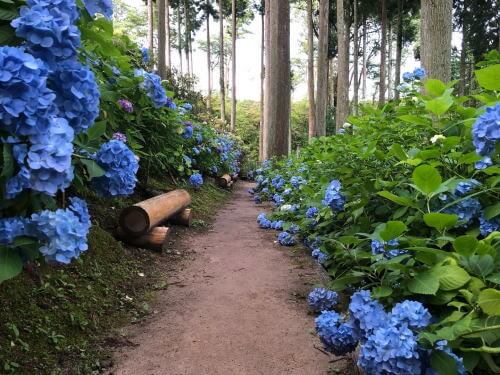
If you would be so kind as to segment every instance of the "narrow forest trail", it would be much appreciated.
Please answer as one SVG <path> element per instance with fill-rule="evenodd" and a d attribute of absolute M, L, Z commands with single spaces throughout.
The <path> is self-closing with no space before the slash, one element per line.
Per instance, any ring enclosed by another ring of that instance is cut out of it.
<path fill-rule="evenodd" d="M 233 197 L 218 213 L 212 230 L 185 238 L 183 246 L 198 253 L 177 276 L 183 282 L 171 286 L 159 295 L 157 303 L 159 312 L 153 320 L 141 326 L 133 327 L 129 339 L 138 346 L 125 349 L 114 358 L 116 365 L 111 374 L 120 375 L 325 375 L 328 371 L 330 357 L 315 348 L 321 347 L 316 335 L 310 334 L 314 326 L 313 316 L 307 313 L 306 302 L 299 296 L 306 296 L 312 285 L 321 281 L 321 274 L 310 258 L 274 244 L 275 233 L 258 229 L 255 218 L 262 209 L 254 204 L 246 191 L 252 184 L 242 181 L 236 184 Z"/>

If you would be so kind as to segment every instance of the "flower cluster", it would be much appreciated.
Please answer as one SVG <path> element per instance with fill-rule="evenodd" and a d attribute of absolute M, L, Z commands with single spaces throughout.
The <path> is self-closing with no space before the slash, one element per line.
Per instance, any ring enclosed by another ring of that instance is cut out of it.
<path fill-rule="evenodd" d="M 495 231 L 500 231 L 500 216 L 498 216 L 489 220 L 488 220 L 483 216 L 485 215 L 481 215 L 479 219 L 480 225 L 479 227 L 481 235 L 485 237 L 489 235 L 491 233 Z"/>
<path fill-rule="evenodd" d="M 26 219 L 15 217 L 10 218 L 4 218 L 0 219 L 0 244 L 5 245 L 9 245 L 18 237 L 25 235 L 25 229 L 28 221 Z"/>
<path fill-rule="evenodd" d="M 404 81 L 409 82 L 416 80 L 421 80 L 425 78 L 426 74 L 425 70 L 422 68 L 419 67 L 415 68 L 413 72 L 407 72 L 403 73 L 403 77 Z"/>
<path fill-rule="evenodd" d="M 319 209 L 316 207 L 309 207 L 306 212 L 306 218 L 315 218 L 318 214 L 319 213 Z"/>
<path fill-rule="evenodd" d="M 271 180 L 271 184 L 276 190 L 280 190 L 283 186 L 285 183 L 285 181 L 282 176 L 278 175 Z"/>
<path fill-rule="evenodd" d="M 328 206 L 334 211 L 341 211 L 344 209 L 345 199 L 341 192 L 341 185 L 340 181 L 336 180 L 332 180 L 326 190 L 324 198 L 322 202 L 323 206 Z"/>
<path fill-rule="evenodd" d="M 277 193 L 275 194 L 274 194 L 272 198 L 276 206 L 280 206 L 284 204 L 285 202 L 284 198 L 281 195 Z"/>
<path fill-rule="evenodd" d="M 338 299 L 338 294 L 334 291 L 323 288 L 315 288 L 309 293 L 308 298 L 308 305 L 311 310 L 315 312 L 320 312 L 325 310 L 329 310 L 336 306 L 338 302 L 337 297 Z"/>
<path fill-rule="evenodd" d="M 167 97 L 166 92 L 164 88 L 161 83 L 161 77 L 154 73 L 150 73 L 140 69 L 135 70 L 135 76 L 139 77 L 143 77 L 143 81 L 140 86 L 145 90 L 147 95 L 152 101 L 155 108 L 159 108 L 164 107 L 167 103 Z"/>
<path fill-rule="evenodd" d="M 124 111 L 128 113 L 132 113 L 133 111 L 133 104 L 129 101 L 125 99 L 119 99 L 117 103 Z"/>
<path fill-rule="evenodd" d="M 203 186 L 203 178 L 201 174 L 199 173 L 193 173 L 189 178 L 189 183 L 196 188 L 199 188 L 202 184 Z"/>
<path fill-rule="evenodd" d="M 272 221 L 268 219 L 266 215 L 264 213 L 260 213 L 257 218 L 257 222 L 261 228 L 266 229 L 270 229 L 272 224 Z"/>
<path fill-rule="evenodd" d="M 117 132 L 113 134 L 112 138 L 119 141 L 126 143 L 127 141 L 127 137 L 123 133 Z"/>
<path fill-rule="evenodd" d="M 280 245 L 285 246 L 291 246 L 295 245 L 296 241 L 295 236 L 292 234 L 286 231 L 282 231 L 284 232 L 280 232 L 278 236 L 278 241 Z"/>
<path fill-rule="evenodd" d="M 191 111 L 193 107 L 192 106 L 190 103 L 185 103 L 178 107 L 178 111 L 181 116 L 185 115 L 187 112 Z"/>
<path fill-rule="evenodd" d="M 358 342 L 351 327 L 349 326 L 339 314 L 333 311 L 324 311 L 315 319 L 316 326 L 316 330 L 326 350 L 337 355 L 344 355 L 353 351 L 356 347 Z"/>
<path fill-rule="evenodd" d="M 493 107 L 488 107 L 485 113 L 477 118 L 472 128 L 473 143 L 476 149 L 477 154 L 484 156 L 490 155 L 494 152 L 497 142 L 500 138 L 500 102 Z"/>
<path fill-rule="evenodd" d="M 320 250 L 319 248 L 316 248 L 312 250 L 311 256 L 320 264 L 324 264 L 328 259 L 328 255 Z"/>
<path fill-rule="evenodd" d="M 372 240 L 371 245 L 371 250 L 373 255 L 383 254 L 387 259 L 391 259 L 397 256 L 402 255 L 408 253 L 404 250 L 397 249 L 391 248 L 393 249 L 386 250 L 386 246 L 394 247 L 399 245 L 398 241 L 394 239 L 387 242 L 383 242 L 375 240 Z"/>
<path fill-rule="evenodd" d="M 102 145 L 99 150 L 96 156 L 96 162 L 105 170 L 105 175 L 92 179 L 93 185 L 97 193 L 103 196 L 125 196 L 133 193 L 137 181 L 136 176 L 139 166 L 137 158 L 124 142 L 114 139 Z"/>
<path fill-rule="evenodd" d="M 182 136 L 184 139 L 188 139 L 192 137 L 193 135 L 193 128 L 192 123 L 188 122 L 184 122 L 184 130 Z"/>
<path fill-rule="evenodd" d="M 112 0 L 84 0 L 84 4 L 89 14 L 93 17 L 98 13 L 103 15 L 109 20 L 113 17 L 113 7 Z"/>
<path fill-rule="evenodd" d="M 299 176 L 292 176 L 290 179 L 290 183 L 294 188 L 298 188 L 302 185 L 306 184 L 307 182 L 303 177 Z"/>

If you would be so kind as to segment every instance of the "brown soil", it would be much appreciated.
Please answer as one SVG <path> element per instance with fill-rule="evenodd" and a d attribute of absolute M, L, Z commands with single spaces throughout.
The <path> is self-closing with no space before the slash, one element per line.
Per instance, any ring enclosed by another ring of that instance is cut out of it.
<path fill-rule="evenodd" d="M 155 317 L 147 323 L 130 327 L 125 335 L 132 344 L 122 349 L 115 357 L 116 366 L 109 373 L 119 375 L 321 375 L 328 374 L 332 358 L 320 350 L 321 346 L 314 333 L 314 316 L 308 313 L 304 299 L 312 285 L 321 283 L 325 276 L 299 246 L 291 250 L 275 244 L 275 232 L 258 229 L 255 219 L 261 209 L 253 203 L 246 190 L 252 185 L 243 181 L 236 184 L 233 199 L 218 212 L 212 229 L 183 239 L 182 247 L 196 254 L 175 276 L 169 274 L 168 288 L 160 293 L 155 304 Z M 346 374 L 337 362 L 331 372 Z"/>

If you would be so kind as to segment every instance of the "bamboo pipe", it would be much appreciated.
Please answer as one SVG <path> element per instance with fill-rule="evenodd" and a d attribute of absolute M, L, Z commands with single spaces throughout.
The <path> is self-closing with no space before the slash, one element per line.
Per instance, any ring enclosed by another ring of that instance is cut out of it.
<path fill-rule="evenodd" d="M 173 224 L 188 226 L 188 228 L 191 224 L 192 216 L 192 209 L 188 208 L 182 211 L 176 215 L 172 217 L 169 221 Z"/>
<path fill-rule="evenodd" d="M 124 209 L 121 213 L 119 221 L 121 227 L 127 235 L 140 236 L 150 231 L 159 224 L 183 210 L 191 203 L 191 198 L 188 192 L 182 189 L 178 189 L 146 200 Z"/>
<path fill-rule="evenodd" d="M 117 227 L 117 233 L 118 237 L 128 243 L 136 246 L 149 248 L 158 250 L 163 248 L 163 247 L 167 241 L 170 230 L 170 228 L 166 227 L 155 227 L 149 232 L 138 237 L 132 237 L 128 235 L 121 227 Z"/>

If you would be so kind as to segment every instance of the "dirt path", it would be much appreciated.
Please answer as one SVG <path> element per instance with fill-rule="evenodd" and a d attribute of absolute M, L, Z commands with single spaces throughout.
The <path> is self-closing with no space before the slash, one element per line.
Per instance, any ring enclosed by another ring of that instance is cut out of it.
<path fill-rule="evenodd" d="M 311 333 L 314 327 L 313 316 L 307 313 L 306 304 L 302 297 L 311 289 L 311 285 L 321 281 L 321 274 L 309 258 L 274 244 L 275 232 L 258 230 L 255 218 L 262 209 L 255 205 L 246 191 L 252 185 L 242 181 L 237 183 L 233 198 L 217 215 L 212 231 L 186 238 L 184 246 L 195 251 L 197 255 L 178 276 L 181 281 L 159 294 L 157 303 L 159 311 L 153 320 L 142 326 L 133 327 L 129 340 L 139 345 L 134 348 L 128 348 L 116 356 L 113 374 L 120 375 L 323 375 L 328 371 L 330 357 L 313 347 L 321 347 L 315 335 Z"/>

